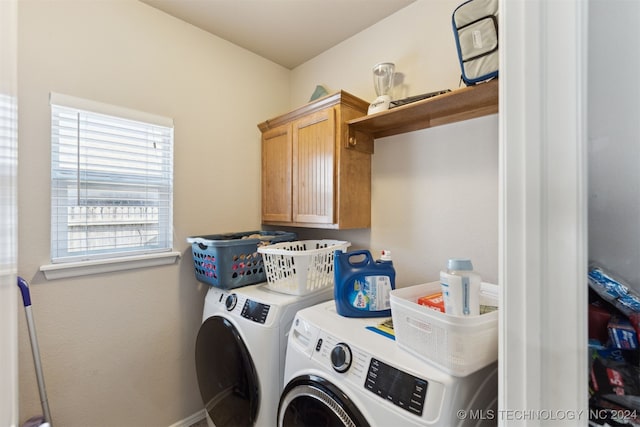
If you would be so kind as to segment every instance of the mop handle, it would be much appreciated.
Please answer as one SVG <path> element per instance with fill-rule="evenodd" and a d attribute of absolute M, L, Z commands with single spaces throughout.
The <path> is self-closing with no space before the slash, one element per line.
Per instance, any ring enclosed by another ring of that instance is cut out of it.
<path fill-rule="evenodd" d="M 22 278 L 18 276 L 17 279 L 17 283 L 20 289 L 23 301 L 24 307 L 31 306 L 31 303 L 30 294 L 27 282 Z"/>
<path fill-rule="evenodd" d="M 43 373 L 41 363 L 39 349 L 36 334 L 31 307 L 31 301 L 30 294 L 27 282 L 22 278 L 18 276 L 17 282 L 21 292 L 24 305 L 28 328 L 31 344 L 39 391 L 45 421 L 52 425 L 50 412 L 46 392 Z"/>

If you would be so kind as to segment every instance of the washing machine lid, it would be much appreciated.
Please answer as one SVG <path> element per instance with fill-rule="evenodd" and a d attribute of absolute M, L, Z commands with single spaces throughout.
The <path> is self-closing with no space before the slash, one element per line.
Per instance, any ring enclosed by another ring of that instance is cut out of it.
<path fill-rule="evenodd" d="M 304 427 L 312 425 L 316 427 L 369 427 L 370 425 L 363 414 L 347 395 L 330 381 L 315 375 L 302 375 L 295 378 L 288 383 L 283 392 L 280 400 L 278 412 L 278 427 Z"/>
<path fill-rule="evenodd" d="M 198 333 L 196 344 L 196 370 L 200 391 L 205 408 L 216 427 L 252 426 L 256 419 L 260 401 L 258 376 L 254 363 L 249 352 L 236 327 L 226 318 L 219 316 L 212 316 L 203 322 Z"/>

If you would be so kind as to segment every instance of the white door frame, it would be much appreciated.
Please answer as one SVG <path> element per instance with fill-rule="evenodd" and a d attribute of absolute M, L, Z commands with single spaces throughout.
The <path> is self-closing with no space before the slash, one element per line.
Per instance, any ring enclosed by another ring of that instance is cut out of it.
<path fill-rule="evenodd" d="M 586 148 L 587 29 L 587 0 L 500 0 L 500 208 L 499 271 L 501 294 L 498 422 L 503 426 L 588 425 L 587 296 L 587 200 Z"/>
<path fill-rule="evenodd" d="M 3 161 L 0 188 L 1 199 L 0 214 L 1 239 L 0 244 L 0 420 L 0 425 L 14 427 L 18 422 L 18 351 L 17 328 L 18 295 L 16 282 L 17 246 L 17 165 L 17 92 L 17 0 L 0 0 L 0 91 L 3 114 L 0 125 L 6 128 L 0 138 L 1 155 Z"/>

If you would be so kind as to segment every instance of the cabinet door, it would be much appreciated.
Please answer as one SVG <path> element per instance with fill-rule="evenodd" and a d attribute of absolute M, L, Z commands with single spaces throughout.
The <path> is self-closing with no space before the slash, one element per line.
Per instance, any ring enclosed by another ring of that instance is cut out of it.
<path fill-rule="evenodd" d="M 262 133 L 262 221 L 270 221 L 291 222 L 292 218 L 292 143 L 290 124 L 286 124 Z"/>
<path fill-rule="evenodd" d="M 334 217 L 334 177 L 335 139 L 336 135 L 335 114 L 333 107 L 317 112 L 295 122 L 293 127 L 293 222 L 324 224 L 331 224 L 335 222 Z"/>

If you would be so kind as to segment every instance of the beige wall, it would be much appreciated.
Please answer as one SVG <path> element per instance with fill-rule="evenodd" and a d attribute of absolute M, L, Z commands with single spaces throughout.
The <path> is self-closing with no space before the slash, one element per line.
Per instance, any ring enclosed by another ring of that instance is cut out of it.
<path fill-rule="evenodd" d="M 259 132 L 255 124 L 286 109 L 289 103 L 289 71 L 137 1 L 42 1 L 20 0 L 19 12 L 19 273 L 32 283 L 33 307 L 52 415 L 57 426 L 168 426 L 202 409 L 195 375 L 194 356 L 195 337 L 201 318 L 205 287 L 196 283 L 186 237 L 192 235 L 260 228 L 260 165 Z M 175 152 L 174 247 L 185 255 L 176 265 L 60 280 L 46 281 L 38 267 L 49 262 L 49 206 L 50 112 L 48 98 L 50 91 L 96 100 L 174 118 L 175 126 Z M 20 422 L 41 412 L 24 317 L 20 312 L 19 336 Z"/>
<path fill-rule="evenodd" d="M 59 426 L 167 426 L 201 409 L 194 370 L 193 349 L 206 289 L 194 280 L 186 236 L 213 232 L 243 230 L 259 227 L 260 156 L 257 123 L 306 102 L 318 83 L 332 90 L 343 89 L 367 100 L 375 98 L 370 67 L 381 61 L 394 61 L 403 80 L 393 94 L 398 97 L 458 86 L 460 72 L 454 46 L 449 16 L 460 0 L 420 0 L 290 72 L 134 0 L 102 1 L 19 1 L 20 183 L 19 273 L 32 283 L 34 309 L 52 415 Z M 49 94 L 50 90 L 172 117 L 175 122 L 175 154 L 174 247 L 185 255 L 177 265 L 47 282 L 37 270 L 49 261 Z M 488 281 L 497 281 L 498 195 L 498 132 L 497 115 L 377 140 L 373 160 L 372 229 L 348 231 L 297 230 L 301 238 L 332 237 L 353 241 L 353 248 L 392 249 L 400 287 L 435 279 L 449 256 L 471 256 L 477 269 Z M 20 421 L 40 412 L 25 324 L 20 320 Z"/>
<path fill-rule="evenodd" d="M 355 247 L 378 251 L 385 248 L 391 250 L 397 272 L 397 286 L 403 286 L 437 280 L 439 271 L 451 256 L 471 257 L 475 267 L 485 279 L 497 284 L 498 258 L 498 117 L 494 115 L 483 118 L 376 140 L 372 169 L 372 229 L 333 233 L 352 242 Z M 366 100 L 375 99 L 371 68 L 378 62 L 395 62 L 399 80 L 393 92 L 395 99 L 447 88 L 454 89 L 459 86 L 460 71 L 451 24 L 451 13 L 461 2 L 457 0 L 419 0 L 400 11 L 293 70 L 291 78 L 291 97 L 293 106 L 305 102 L 318 83 L 332 90 L 343 89 Z"/>

